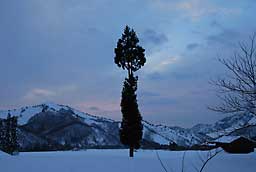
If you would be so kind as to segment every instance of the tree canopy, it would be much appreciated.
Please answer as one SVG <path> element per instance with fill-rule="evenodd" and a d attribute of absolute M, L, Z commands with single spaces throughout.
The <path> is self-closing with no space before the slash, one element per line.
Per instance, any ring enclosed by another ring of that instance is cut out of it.
<path fill-rule="evenodd" d="M 129 28 L 130 27 L 126 26 L 122 35 L 122 38 L 118 40 L 117 45 L 117 47 L 115 49 L 115 57 L 114 59 L 116 64 L 123 69 L 128 71 L 128 75 L 130 76 L 134 74 L 132 73 L 135 72 L 141 68 L 145 64 L 146 60 L 144 52 L 145 52 L 145 48 L 144 50 L 139 44 L 138 46 L 139 40 L 134 30 Z"/>

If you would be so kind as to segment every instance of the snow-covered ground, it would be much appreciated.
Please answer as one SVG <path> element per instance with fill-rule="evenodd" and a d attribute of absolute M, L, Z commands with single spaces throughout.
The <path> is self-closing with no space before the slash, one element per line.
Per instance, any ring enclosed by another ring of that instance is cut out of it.
<path fill-rule="evenodd" d="M 135 157 L 132 159 L 128 157 L 128 150 L 88 150 L 84 151 L 51 152 L 21 153 L 17 156 L 10 156 L 0 151 L 0 171 L 3 172 L 86 172 L 145 172 L 159 172 L 164 171 L 157 157 L 156 151 L 144 150 L 140 150 L 135 153 Z M 239 171 L 248 172 L 254 172 L 256 168 L 256 152 L 248 154 L 228 154 L 222 151 L 222 152 L 212 159 L 207 165 L 204 170 L 206 172 L 241 172 Z M 159 156 L 166 168 L 170 172 L 181 172 L 183 152 L 181 151 L 157 151 Z M 207 154 L 207 151 L 187 151 L 185 155 L 184 167 L 184 172 L 192 172 L 196 171 L 196 168 L 200 168 L 202 164 L 201 160 L 205 158 Z"/>

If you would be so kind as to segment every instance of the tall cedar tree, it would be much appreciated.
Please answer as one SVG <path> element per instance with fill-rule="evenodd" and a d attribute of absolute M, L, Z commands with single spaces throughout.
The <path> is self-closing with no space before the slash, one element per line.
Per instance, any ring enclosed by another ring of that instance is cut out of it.
<path fill-rule="evenodd" d="M 133 75 L 133 73 L 140 69 L 145 64 L 146 60 L 144 52 L 145 52 L 145 49 L 138 45 L 139 41 L 136 34 L 134 30 L 126 26 L 122 35 L 122 38 L 118 40 L 117 45 L 115 49 L 115 57 L 114 59 L 116 64 L 124 70 L 128 70 L 128 78 L 125 79 L 123 88 L 122 93 L 121 107 L 121 111 L 123 115 L 120 131 L 120 139 L 123 144 L 130 146 L 130 154 L 129 152 L 130 157 L 133 157 L 134 148 L 138 149 L 140 146 L 140 142 L 142 138 L 142 132 L 143 128 L 141 122 L 142 118 L 139 111 L 136 97 L 137 83 L 138 77 Z"/>
<path fill-rule="evenodd" d="M 133 148 L 138 149 L 140 146 L 140 142 L 142 138 L 142 133 L 143 127 L 141 122 L 142 118 L 140 113 L 138 107 L 136 96 L 137 84 L 137 79 L 139 78 L 131 76 L 133 77 L 127 78 L 125 79 L 123 88 L 122 92 L 121 109 L 123 116 L 121 124 L 120 133 L 120 138 L 121 142 L 125 145 L 129 145 L 130 147 L 130 157 L 133 157 Z"/>

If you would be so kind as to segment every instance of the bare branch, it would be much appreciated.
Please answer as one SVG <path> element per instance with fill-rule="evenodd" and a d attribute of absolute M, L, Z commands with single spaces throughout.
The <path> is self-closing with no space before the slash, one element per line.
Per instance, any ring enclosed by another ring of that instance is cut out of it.
<path fill-rule="evenodd" d="M 216 86 L 220 94 L 218 96 L 221 101 L 221 104 L 215 107 L 207 107 L 211 110 L 224 113 L 248 112 L 256 115 L 256 47 L 255 45 L 256 33 L 249 38 L 249 45 L 244 43 L 239 42 L 239 47 L 240 53 L 234 53 L 233 58 L 227 59 L 219 58 L 220 63 L 224 65 L 231 75 L 227 75 L 223 77 L 213 81 L 210 83 Z"/>
<path fill-rule="evenodd" d="M 159 161 L 161 165 L 165 172 L 168 172 L 167 168 L 165 166 L 160 158 L 158 153 L 156 149 L 156 154 Z"/>
<path fill-rule="evenodd" d="M 222 151 L 224 150 L 220 149 L 220 150 L 215 149 L 217 150 L 212 154 L 210 150 L 208 153 L 208 155 L 206 160 L 204 160 L 204 162 L 199 171 L 200 172 L 202 172 L 205 167 L 210 160 L 212 159 L 218 154 Z"/>
<path fill-rule="evenodd" d="M 184 151 L 182 159 L 182 172 L 184 172 L 184 168 L 185 158 L 186 151 Z"/>

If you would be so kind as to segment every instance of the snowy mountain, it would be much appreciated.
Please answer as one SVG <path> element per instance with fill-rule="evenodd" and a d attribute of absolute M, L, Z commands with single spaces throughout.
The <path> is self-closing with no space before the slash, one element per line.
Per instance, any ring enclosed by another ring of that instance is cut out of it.
<path fill-rule="evenodd" d="M 18 133 L 18 137 L 20 146 L 23 150 L 44 149 L 59 149 L 82 148 L 99 147 L 118 148 L 123 147 L 119 140 L 119 130 L 120 122 L 109 119 L 91 115 L 77 110 L 68 106 L 51 103 L 46 103 L 38 105 L 23 107 L 19 109 L 0 111 L 0 118 L 5 118 L 9 112 L 12 116 L 18 116 L 18 122 L 19 126 Z M 245 135 L 255 137 L 256 135 L 256 117 L 249 115 L 235 115 L 223 119 L 213 124 L 199 124 L 189 129 L 178 127 L 170 127 L 162 125 L 155 125 L 143 120 L 143 137 L 142 146 L 149 147 L 163 145 L 169 145 L 170 143 L 174 143 L 180 146 L 188 147 L 200 144 L 213 139 L 226 135 Z"/>
<path fill-rule="evenodd" d="M 43 104 L 31 106 L 28 106 L 17 109 L 9 110 L 0 110 L 0 118 L 6 118 L 8 114 L 9 111 L 11 115 L 18 116 L 19 118 L 18 123 L 20 124 L 18 125 L 23 125 L 27 123 L 31 117 L 32 117 L 36 114 L 46 111 L 57 112 L 61 110 L 61 109 L 66 110 L 74 111 L 73 116 L 79 116 L 85 120 L 86 120 L 87 123 L 94 123 L 100 119 L 106 121 L 113 122 L 115 121 L 106 118 L 94 116 L 87 113 L 82 112 L 68 106 L 64 105 L 57 104 L 53 103 L 43 103 Z"/>
<path fill-rule="evenodd" d="M 151 140 L 160 144 L 164 144 L 163 145 L 175 142 L 176 144 L 181 146 L 190 147 L 190 146 L 202 143 L 206 140 L 206 136 L 196 132 L 194 132 L 189 129 L 182 128 L 180 127 L 170 127 L 162 125 L 157 125 L 151 124 L 145 121 L 143 122 L 144 130 L 144 138 L 148 138 L 145 136 L 149 135 L 150 140 Z"/>
<path fill-rule="evenodd" d="M 194 132 L 198 131 L 200 133 L 205 134 L 210 137 L 215 139 L 224 135 L 236 135 L 236 133 L 238 130 L 242 130 L 242 129 L 254 127 L 256 124 L 256 116 L 255 116 L 251 114 L 236 114 L 222 119 L 213 124 L 200 124 L 196 125 L 190 129 Z M 241 133 L 242 135 L 247 134 L 246 131 L 245 133 Z"/>
<path fill-rule="evenodd" d="M 6 118 L 8 112 L 12 115 L 18 116 L 19 131 L 18 132 L 20 146 L 24 149 L 36 149 L 50 145 L 53 145 L 50 147 L 75 147 L 77 148 L 93 146 L 120 146 L 118 130 L 119 123 L 109 119 L 93 116 L 76 110 L 72 108 L 67 106 L 50 103 L 44 104 L 17 109 L 5 111 L 0 111 L 1 118 Z"/>

